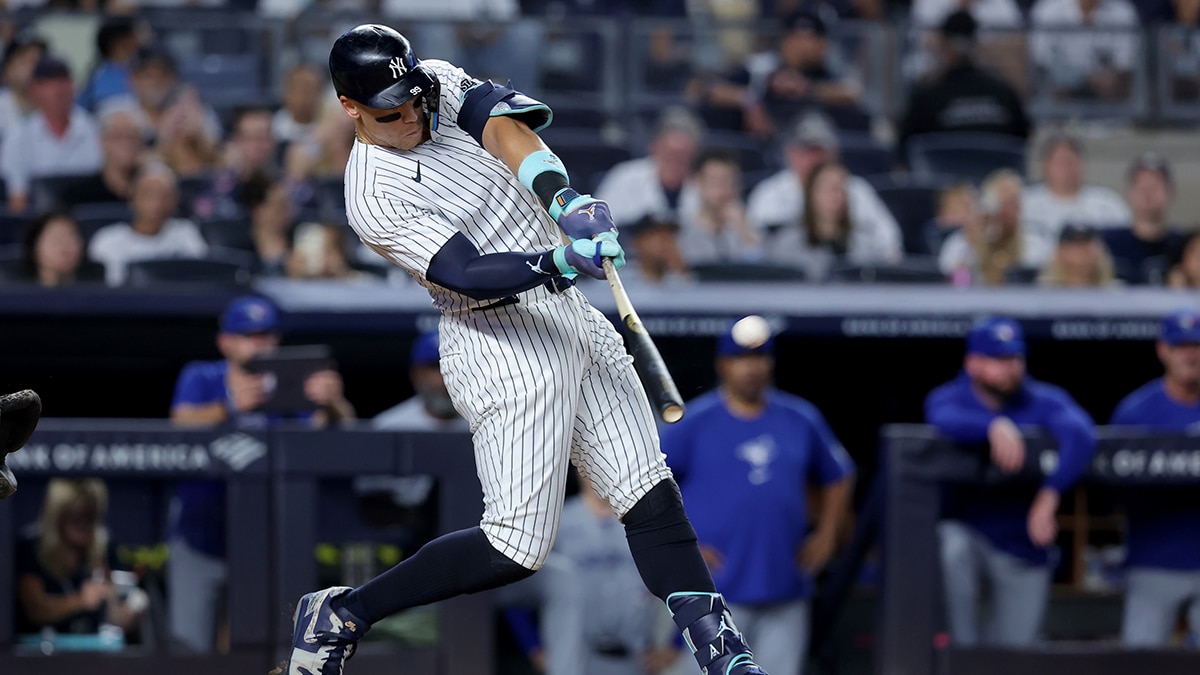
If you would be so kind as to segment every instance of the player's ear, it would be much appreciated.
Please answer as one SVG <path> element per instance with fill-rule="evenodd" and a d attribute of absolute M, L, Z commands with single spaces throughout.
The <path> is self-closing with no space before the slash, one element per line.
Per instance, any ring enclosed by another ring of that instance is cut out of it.
<path fill-rule="evenodd" d="M 357 107 L 357 103 L 345 96 L 339 96 L 339 101 L 346 114 L 353 119 L 358 120 L 361 115 Z"/>

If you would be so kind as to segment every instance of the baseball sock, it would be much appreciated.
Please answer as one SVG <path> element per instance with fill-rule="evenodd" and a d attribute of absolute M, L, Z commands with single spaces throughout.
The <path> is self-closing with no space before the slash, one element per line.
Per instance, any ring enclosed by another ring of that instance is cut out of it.
<path fill-rule="evenodd" d="M 623 518 L 628 544 L 642 579 L 649 590 L 664 601 L 674 592 L 715 592 L 713 581 L 699 549 L 696 535 L 685 513 L 679 489 L 673 479 L 668 478 L 657 484 L 629 510 Z"/>
<path fill-rule="evenodd" d="M 435 539 L 418 550 L 416 554 L 332 602 L 335 608 L 344 608 L 360 619 L 373 623 L 404 609 L 428 604 L 466 593 L 473 593 L 509 584 L 530 576 L 534 571 L 519 565 L 496 550 L 479 527 L 475 527 L 451 533 Z"/>

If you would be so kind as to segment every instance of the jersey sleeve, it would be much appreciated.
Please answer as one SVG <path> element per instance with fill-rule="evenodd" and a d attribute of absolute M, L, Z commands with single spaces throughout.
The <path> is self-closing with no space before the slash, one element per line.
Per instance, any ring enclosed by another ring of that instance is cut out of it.
<path fill-rule="evenodd" d="M 1089 467 L 1096 452 L 1097 442 L 1093 421 L 1089 415 L 1063 392 L 1057 392 L 1050 404 L 1051 410 L 1045 421 L 1045 426 L 1059 444 L 1059 460 L 1055 471 L 1045 478 L 1044 485 L 1053 488 L 1061 494 L 1071 487 Z"/>
<path fill-rule="evenodd" d="M 439 112 L 439 125 L 447 124 L 459 127 L 458 119 L 464 96 L 466 91 L 482 81 L 469 75 L 465 70 L 445 61 L 434 59 L 424 59 L 421 63 L 432 71 L 438 79 L 440 89 Z"/>
<path fill-rule="evenodd" d="M 825 485 L 839 481 L 855 473 L 854 463 L 818 409 L 812 408 L 804 412 L 809 428 L 813 451 L 810 469 L 810 478 L 819 484 Z"/>
<path fill-rule="evenodd" d="M 385 258 L 421 279 L 425 279 L 432 259 L 451 238 L 459 232 L 458 228 L 446 218 L 420 205 L 388 198 L 379 194 L 363 196 L 359 203 L 358 224 L 355 228 L 365 244 Z"/>
<path fill-rule="evenodd" d="M 213 375 L 203 362 L 194 362 L 185 366 L 177 381 L 171 405 L 172 409 L 181 405 L 204 405 L 225 400 L 225 393 L 221 381 L 215 380 Z"/>

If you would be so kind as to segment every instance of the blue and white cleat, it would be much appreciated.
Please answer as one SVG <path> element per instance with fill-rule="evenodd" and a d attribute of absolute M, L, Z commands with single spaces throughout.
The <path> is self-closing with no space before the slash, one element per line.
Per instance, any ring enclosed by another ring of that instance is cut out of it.
<path fill-rule="evenodd" d="M 282 668 L 271 672 L 283 675 L 343 675 L 345 663 L 355 652 L 357 644 L 369 629 L 369 624 L 357 618 L 344 609 L 334 609 L 330 602 L 353 589 L 349 587 L 333 587 L 304 595 L 299 601 L 294 616 L 294 630 L 291 656 Z"/>
<path fill-rule="evenodd" d="M 701 592 L 672 593 L 667 600 L 668 609 L 705 675 L 768 675 L 765 671 L 753 661 L 753 655 L 736 626 L 721 594 Z"/>

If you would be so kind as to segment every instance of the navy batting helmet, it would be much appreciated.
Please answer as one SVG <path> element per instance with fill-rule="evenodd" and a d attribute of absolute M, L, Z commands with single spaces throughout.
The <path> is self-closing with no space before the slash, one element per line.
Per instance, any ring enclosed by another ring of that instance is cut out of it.
<path fill-rule="evenodd" d="M 336 40 L 331 50 L 329 61 L 330 74 L 337 94 L 373 108 L 388 109 L 400 106 L 415 98 L 420 98 L 431 125 L 435 125 L 439 86 L 436 75 L 416 58 L 409 41 L 394 29 L 379 24 L 364 24 L 347 31 Z"/>

